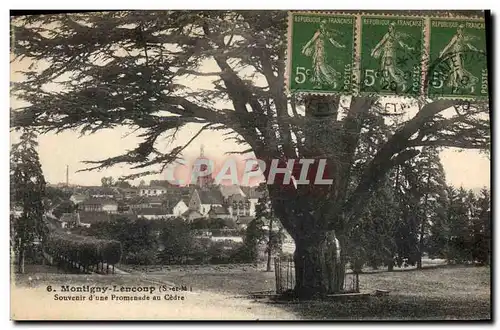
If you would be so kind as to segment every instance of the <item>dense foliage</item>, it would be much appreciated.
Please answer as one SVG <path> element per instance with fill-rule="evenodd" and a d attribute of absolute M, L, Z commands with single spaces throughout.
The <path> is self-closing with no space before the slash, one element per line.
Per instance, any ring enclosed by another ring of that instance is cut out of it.
<path fill-rule="evenodd" d="M 115 240 L 99 239 L 92 237 L 80 235 L 70 234 L 59 232 L 53 232 L 48 235 L 44 245 L 45 250 L 51 255 L 56 258 L 65 258 L 86 267 L 103 262 L 109 265 L 114 265 L 120 261 L 122 253 L 121 243 Z"/>
<path fill-rule="evenodd" d="M 26 251 L 34 247 L 35 241 L 43 241 L 48 231 L 48 228 L 43 220 L 45 209 L 44 200 L 46 197 L 46 182 L 42 170 L 37 150 L 36 134 L 29 130 L 24 130 L 21 135 L 20 141 L 12 146 L 10 157 L 10 191 L 11 207 L 22 210 L 19 216 L 11 215 L 10 219 L 11 231 L 11 246 L 14 250 L 17 258 L 17 271 L 24 273 L 24 265 Z"/>
<path fill-rule="evenodd" d="M 193 223 L 189 223 L 180 218 L 173 218 L 166 220 L 148 220 L 141 218 L 134 220 L 123 217 L 118 217 L 109 222 L 96 223 L 89 228 L 81 228 L 80 233 L 85 236 L 116 240 L 121 242 L 123 252 L 122 263 L 141 265 L 162 264 L 192 264 L 215 263 L 245 262 L 251 259 L 242 257 L 241 252 L 242 244 L 230 240 L 214 241 L 209 237 L 202 236 L 203 230 L 193 228 Z M 234 229 L 212 229 L 209 231 L 222 231 L 218 234 L 241 236 L 240 232 Z"/>

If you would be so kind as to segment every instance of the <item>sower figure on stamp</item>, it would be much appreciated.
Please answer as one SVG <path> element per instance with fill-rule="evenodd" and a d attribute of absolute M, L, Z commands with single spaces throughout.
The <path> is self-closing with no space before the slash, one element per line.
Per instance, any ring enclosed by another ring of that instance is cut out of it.
<path fill-rule="evenodd" d="M 450 69 L 450 74 L 446 83 L 447 85 L 455 90 L 461 88 L 470 89 L 472 94 L 474 91 L 474 87 L 478 80 L 474 75 L 465 69 L 463 57 L 464 54 L 467 50 L 480 51 L 469 42 L 475 39 L 475 36 L 463 34 L 464 25 L 460 24 L 457 29 L 457 33 L 453 36 L 451 40 L 439 54 L 439 58 L 443 58 L 448 57 Z"/>
<path fill-rule="evenodd" d="M 345 46 L 333 39 L 337 31 L 333 30 L 328 30 L 326 21 L 324 20 L 320 23 L 320 27 L 302 49 L 302 53 L 307 56 L 312 56 L 313 66 L 313 73 L 311 78 L 311 82 L 315 83 L 317 88 L 321 88 L 321 85 L 329 85 L 336 89 L 337 85 L 337 80 L 341 78 L 341 73 L 336 71 L 334 68 L 327 64 L 327 57 L 325 49 L 325 42 L 328 41 L 335 47 L 340 48 L 345 48 Z"/>
<path fill-rule="evenodd" d="M 407 50 L 414 50 L 414 48 L 403 42 L 403 39 L 408 36 L 406 33 L 396 32 L 395 29 L 395 24 L 394 22 L 389 25 L 389 30 L 371 52 L 371 56 L 377 59 L 381 57 L 380 70 L 382 73 L 382 80 L 394 82 L 404 90 L 406 89 L 405 79 L 405 75 L 404 71 L 398 68 L 396 64 L 397 47 L 399 46 Z"/>

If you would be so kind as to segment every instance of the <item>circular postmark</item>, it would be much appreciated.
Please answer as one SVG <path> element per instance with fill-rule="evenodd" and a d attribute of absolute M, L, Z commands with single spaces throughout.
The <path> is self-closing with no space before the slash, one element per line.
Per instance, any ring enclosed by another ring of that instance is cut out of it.
<path fill-rule="evenodd" d="M 429 98 L 449 98 L 479 100 L 488 97 L 488 73 L 486 64 L 487 58 L 486 52 L 475 49 L 476 50 L 469 49 L 469 50 L 453 52 L 452 51 L 442 54 L 429 63 L 425 81 Z"/>

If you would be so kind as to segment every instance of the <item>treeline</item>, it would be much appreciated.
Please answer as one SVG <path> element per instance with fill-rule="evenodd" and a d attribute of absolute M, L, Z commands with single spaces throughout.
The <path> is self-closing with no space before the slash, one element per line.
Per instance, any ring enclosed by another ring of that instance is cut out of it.
<path fill-rule="evenodd" d="M 478 194 L 461 188 L 457 189 L 446 184 L 444 171 L 439 156 L 438 150 L 431 148 L 424 148 L 418 156 L 391 171 L 377 191 L 375 191 L 364 215 L 353 228 L 349 242 L 349 254 L 352 268 L 359 270 L 364 266 L 376 268 L 384 266 L 391 270 L 395 266 L 413 266 L 422 267 L 422 257 L 426 255 L 432 258 L 442 258 L 451 263 L 469 263 L 486 264 L 490 263 L 491 243 L 491 231 L 490 190 L 482 189 Z"/>
<path fill-rule="evenodd" d="M 59 264 L 69 266 L 80 271 L 88 272 L 92 268 L 98 269 L 100 264 L 102 269 L 105 263 L 109 272 L 109 266 L 114 265 L 120 261 L 122 253 L 120 242 L 112 239 L 98 239 L 93 237 L 71 234 L 60 232 L 51 232 L 46 238 L 44 245 L 44 251 L 57 261 Z"/>
<path fill-rule="evenodd" d="M 121 262 L 134 265 L 169 264 L 177 264 L 236 263 L 251 262 L 250 254 L 245 252 L 247 248 L 245 243 L 230 241 L 215 241 L 202 235 L 204 230 L 230 232 L 231 236 L 238 235 L 244 236 L 244 231 L 226 227 L 227 221 L 222 219 L 198 219 L 190 224 L 181 218 L 174 218 L 166 220 L 148 220 L 141 218 L 134 220 L 124 217 L 119 217 L 109 222 L 97 223 L 88 228 L 79 228 L 79 234 L 104 239 L 113 239 L 121 242 L 122 250 L 122 257 Z"/>

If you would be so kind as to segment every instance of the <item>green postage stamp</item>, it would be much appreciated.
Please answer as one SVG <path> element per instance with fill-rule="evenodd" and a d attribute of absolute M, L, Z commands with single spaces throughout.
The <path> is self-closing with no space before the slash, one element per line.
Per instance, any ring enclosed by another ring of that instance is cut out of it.
<path fill-rule="evenodd" d="M 364 93 L 384 95 L 389 94 L 412 96 L 418 96 L 421 92 L 423 78 L 422 73 L 422 59 L 424 47 L 424 18 L 410 17 L 387 16 L 381 17 L 361 16 L 360 59 L 360 93 Z"/>
<path fill-rule="evenodd" d="M 290 92 L 332 93 L 353 94 L 353 74 L 355 29 L 356 19 L 354 15 L 308 13 L 291 13 L 289 19 L 289 47 L 288 52 L 289 60 L 287 80 Z"/>
<path fill-rule="evenodd" d="M 428 71 L 428 96 L 432 98 L 437 97 L 454 98 L 458 97 L 481 98 L 488 97 L 488 82 L 485 21 L 475 20 L 457 20 L 430 18 L 430 59 Z"/>
<path fill-rule="evenodd" d="M 488 80 L 485 21 L 479 18 L 410 16 L 374 14 L 357 14 L 301 12 L 291 12 L 289 16 L 288 45 L 287 85 L 289 92 L 294 93 L 361 95 L 386 95 L 410 97 L 447 98 L 461 99 L 465 98 L 480 99 L 488 97 Z"/>

